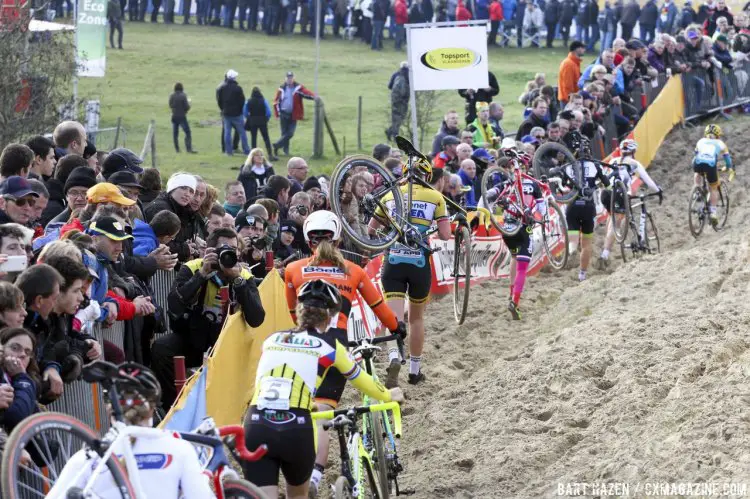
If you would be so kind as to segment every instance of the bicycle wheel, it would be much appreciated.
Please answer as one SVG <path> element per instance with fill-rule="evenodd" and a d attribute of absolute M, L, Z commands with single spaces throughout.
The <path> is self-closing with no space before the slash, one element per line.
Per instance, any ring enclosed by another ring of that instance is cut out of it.
<path fill-rule="evenodd" d="M 364 457 L 361 457 L 361 463 L 364 474 L 364 479 L 361 485 L 360 493 L 359 497 L 367 499 L 386 499 L 388 496 L 383 496 L 378 485 L 379 481 L 373 468 L 369 460 Z"/>
<path fill-rule="evenodd" d="M 503 209 L 497 202 L 499 198 L 499 192 L 503 190 L 502 184 L 507 178 L 503 170 L 499 166 L 494 166 L 487 169 L 482 177 L 481 184 L 481 197 L 483 205 L 490 213 L 490 220 L 492 224 L 497 230 L 501 230 L 500 228 L 502 219 Z"/>
<path fill-rule="evenodd" d="M 624 241 L 628 234 L 629 222 L 632 217 L 628 195 L 628 190 L 622 181 L 618 179 L 614 181 L 611 194 L 610 205 L 608 209 L 615 235 L 616 242 L 620 243 Z M 619 221 L 617 215 L 623 215 Z"/>
<path fill-rule="evenodd" d="M 454 235 L 454 253 L 453 276 L 454 281 L 453 292 L 454 317 L 458 325 L 463 324 L 467 313 L 470 289 L 471 269 L 471 234 L 468 228 L 464 225 L 459 225 Z"/>
<path fill-rule="evenodd" d="M 568 255 L 569 239 L 566 220 L 564 215 L 560 207 L 556 202 L 551 201 L 549 208 L 555 212 L 557 216 L 557 221 L 553 224 L 552 217 L 548 215 L 546 220 L 542 227 L 543 246 L 549 262 L 552 267 L 557 270 L 563 269 L 567 265 Z"/>
<path fill-rule="evenodd" d="M 689 201 L 688 211 L 689 219 L 689 226 L 692 234 L 696 239 L 702 232 L 708 215 L 706 194 L 702 187 L 694 186 L 691 191 Z"/>
<path fill-rule="evenodd" d="M 15 427 L 7 440 L 2 458 L 2 475 L 0 483 L 3 498 L 10 499 L 45 497 L 55 484 L 66 464 L 76 452 L 85 448 L 97 450 L 99 437 L 92 429 L 71 416 L 54 412 L 47 412 L 33 415 L 25 419 Z M 118 460 L 109 458 L 106 465 L 123 499 L 135 499 L 136 495 Z M 31 463 L 23 455 L 24 449 L 31 457 Z"/>
<path fill-rule="evenodd" d="M 353 499 L 351 488 L 348 481 L 345 476 L 340 476 L 336 481 L 334 487 L 334 499 Z"/>
<path fill-rule="evenodd" d="M 332 174 L 329 198 L 334 212 L 341 220 L 343 230 L 358 247 L 372 251 L 379 251 L 387 248 L 396 241 L 402 228 L 406 222 L 404 205 L 402 193 L 392 174 L 376 160 L 366 156 L 358 155 L 346 158 L 336 166 Z M 385 222 L 370 236 L 368 226 L 378 209 L 391 219 L 381 220 Z"/>
<path fill-rule="evenodd" d="M 651 214 L 647 212 L 647 223 L 645 229 L 645 239 L 644 243 L 649 253 L 660 253 L 660 242 L 656 225 L 654 220 Z"/>
<path fill-rule="evenodd" d="M 377 471 L 377 479 L 378 489 L 383 492 L 380 497 L 384 499 L 388 499 L 388 470 L 387 459 L 383 437 L 383 431 L 384 425 L 382 419 L 385 413 L 381 412 L 375 412 L 364 415 L 367 420 L 366 430 L 369 432 L 369 437 L 373 443 L 373 452 L 372 456 L 373 464 Z M 367 460 L 363 459 L 363 463 Z"/>
<path fill-rule="evenodd" d="M 717 212 L 719 219 L 719 223 L 713 228 L 717 231 L 723 229 L 727 221 L 729 212 L 729 190 L 726 182 L 721 182 L 719 189 L 719 194 L 717 202 Z"/>
<path fill-rule="evenodd" d="M 532 162 L 534 177 L 540 180 L 546 176 L 554 197 L 558 203 L 567 204 L 577 197 L 581 180 L 581 164 L 564 145 L 556 142 L 547 142 L 539 147 L 535 153 Z M 571 176 L 567 169 L 572 169 L 574 184 L 563 185 L 563 179 Z"/>
<path fill-rule="evenodd" d="M 224 498 L 229 499 L 239 498 L 246 499 L 267 499 L 267 496 L 255 485 L 247 480 L 237 479 L 225 479 L 222 483 L 224 491 Z"/>

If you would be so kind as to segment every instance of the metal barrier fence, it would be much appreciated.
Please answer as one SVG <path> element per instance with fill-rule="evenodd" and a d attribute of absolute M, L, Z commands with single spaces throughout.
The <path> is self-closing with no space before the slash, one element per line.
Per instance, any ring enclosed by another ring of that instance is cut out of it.
<path fill-rule="evenodd" d="M 681 75 L 684 93 L 685 121 L 691 121 L 707 114 L 718 112 L 724 114 L 727 109 L 733 107 L 750 103 L 750 89 L 747 84 L 750 70 L 750 62 L 735 63 L 733 70 L 712 67 L 707 70 L 700 68 Z"/>

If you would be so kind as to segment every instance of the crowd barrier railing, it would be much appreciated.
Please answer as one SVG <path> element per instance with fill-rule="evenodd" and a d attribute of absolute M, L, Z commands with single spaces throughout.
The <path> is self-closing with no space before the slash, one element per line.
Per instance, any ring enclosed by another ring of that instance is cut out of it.
<path fill-rule="evenodd" d="M 708 114 L 719 112 L 723 114 L 730 108 L 750 103 L 750 87 L 748 87 L 748 74 L 750 70 L 750 62 L 742 61 L 734 64 L 732 69 L 720 69 L 713 66 L 707 70 L 702 68 L 681 74 L 684 95 L 685 121 L 687 122 L 698 119 Z"/>

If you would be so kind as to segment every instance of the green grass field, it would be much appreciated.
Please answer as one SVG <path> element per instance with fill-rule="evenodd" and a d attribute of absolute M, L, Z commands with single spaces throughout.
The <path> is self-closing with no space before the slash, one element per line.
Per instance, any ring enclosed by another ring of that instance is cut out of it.
<path fill-rule="evenodd" d="M 158 167 L 167 175 L 178 170 L 186 170 L 203 175 L 218 187 L 238 174 L 229 168 L 245 161 L 242 155 L 231 158 L 221 155 L 219 138 L 221 127 L 214 91 L 229 68 L 239 71 L 239 81 L 248 96 L 253 86 L 258 86 L 270 103 L 287 70 L 293 70 L 297 80 L 312 90 L 314 85 L 315 40 L 303 35 L 270 37 L 263 33 L 211 27 L 138 23 L 125 23 L 124 50 L 108 50 L 106 78 L 83 78 L 78 86 L 81 99 L 98 98 L 101 102 L 101 128 L 114 125 L 119 116 L 127 132 L 127 146 L 140 153 L 150 119 L 156 120 L 157 155 Z M 370 151 L 374 144 L 385 140 L 384 131 L 390 120 L 390 100 L 387 85 L 390 75 L 406 57 L 405 52 L 395 52 L 392 41 L 386 39 L 384 51 L 376 52 L 359 41 L 334 40 L 329 34 L 321 43 L 319 91 L 340 146 L 346 145 L 345 154 L 357 153 L 357 97 L 363 95 L 362 152 Z M 505 129 L 515 129 L 521 121 L 521 105 L 516 101 L 526 82 L 537 72 L 545 72 L 550 83 L 555 85 L 558 66 L 565 55 L 565 50 L 513 49 L 497 49 L 490 52 L 490 67 L 500 83 L 500 101 L 505 105 Z M 175 154 L 173 147 L 168 97 L 176 81 L 182 82 L 193 104 L 189 116 L 197 155 Z M 312 101 L 305 101 L 306 119 L 298 124 L 290 152 L 308 158 L 313 173 L 329 172 L 338 161 L 330 141 L 326 135 L 324 159 L 312 160 Z M 440 110 L 436 117 L 432 133 L 436 131 L 445 110 L 456 109 L 463 116 L 464 101 L 454 91 L 439 92 Z M 276 140 L 280 134 L 278 120 L 272 119 L 269 125 L 271 140 Z M 277 164 L 277 171 L 285 172 L 286 158 L 282 157 Z M 431 134 L 424 143 L 431 144 Z"/>

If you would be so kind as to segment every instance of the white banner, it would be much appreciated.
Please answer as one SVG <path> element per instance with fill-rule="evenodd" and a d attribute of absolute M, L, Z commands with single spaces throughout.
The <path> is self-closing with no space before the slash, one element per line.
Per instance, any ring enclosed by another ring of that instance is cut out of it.
<path fill-rule="evenodd" d="M 410 28 L 409 61 L 413 76 L 412 86 L 415 91 L 432 90 L 477 89 L 489 87 L 488 76 L 487 36 L 486 25 L 475 25 L 473 26 L 417 28 Z"/>

